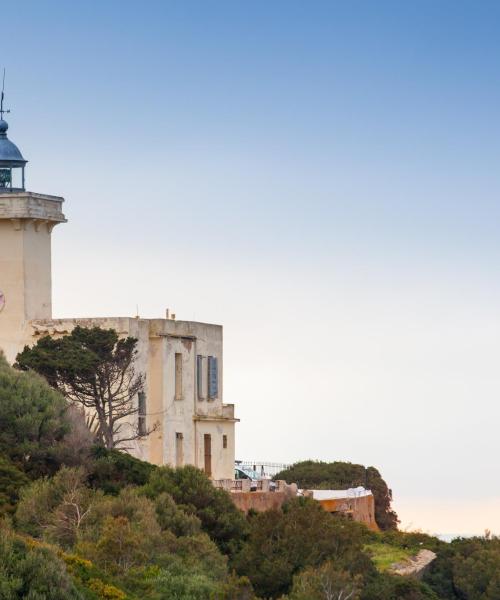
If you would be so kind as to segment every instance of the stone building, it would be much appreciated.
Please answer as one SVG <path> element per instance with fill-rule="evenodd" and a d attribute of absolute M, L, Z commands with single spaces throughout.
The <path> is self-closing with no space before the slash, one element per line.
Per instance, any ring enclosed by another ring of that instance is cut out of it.
<path fill-rule="evenodd" d="M 51 276 L 51 236 L 55 225 L 67 222 L 62 210 L 63 198 L 25 191 L 24 176 L 26 162 L 19 150 L 7 137 L 8 126 L 0 110 L 0 347 L 9 362 L 13 363 L 18 352 L 26 345 L 33 345 L 41 335 L 66 335 L 76 326 L 113 328 L 122 336 L 133 336 L 139 340 L 136 370 L 146 376 L 145 392 L 137 397 L 139 412 L 129 426 L 145 431 L 154 427 L 154 433 L 139 439 L 131 451 L 136 456 L 154 463 L 176 466 L 191 464 L 203 469 L 213 479 L 232 479 L 234 475 L 235 429 L 234 404 L 223 404 L 223 349 L 222 326 L 177 320 L 169 315 L 163 319 L 116 318 L 76 319 L 54 319 L 52 315 Z"/>

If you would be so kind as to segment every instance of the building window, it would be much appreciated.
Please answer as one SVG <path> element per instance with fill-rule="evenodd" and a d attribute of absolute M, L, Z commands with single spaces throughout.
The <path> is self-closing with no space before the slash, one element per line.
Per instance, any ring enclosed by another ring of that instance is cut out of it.
<path fill-rule="evenodd" d="M 138 432 L 139 436 L 143 436 L 147 435 L 146 420 L 146 394 L 143 392 L 139 392 L 138 397 Z"/>
<path fill-rule="evenodd" d="M 176 466 L 178 467 L 182 467 L 184 463 L 183 448 L 183 433 L 177 432 L 176 435 Z"/>
<path fill-rule="evenodd" d="M 182 400 L 183 394 L 183 385 L 182 380 L 183 372 L 182 374 L 183 362 L 183 358 L 181 353 L 176 353 L 175 356 L 175 400 Z"/>
<path fill-rule="evenodd" d="M 202 355 L 197 355 L 197 391 L 198 399 L 201 400 L 205 399 L 204 381 L 203 373 L 204 371 L 203 365 L 204 361 Z"/>
<path fill-rule="evenodd" d="M 223 448 L 226 449 L 227 449 L 227 436 L 225 433 L 223 436 Z"/>
<path fill-rule="evenodd" d="M 211 434 L 204 434 L 204 468 L 205 474 L 210 478 L 212 474 L 212 463 L 211 440 Z"/>
<path fill-rule="evenodd" d="M 218 358 L 209 355 L 208 360 L 208 395 L 209 399 L 213 399 L 218 397 Z"/>

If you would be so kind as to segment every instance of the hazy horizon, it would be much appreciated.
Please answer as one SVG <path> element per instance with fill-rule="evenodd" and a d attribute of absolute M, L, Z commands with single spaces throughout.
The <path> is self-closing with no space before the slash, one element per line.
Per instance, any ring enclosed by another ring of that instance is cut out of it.
<path fill-rule="evenodd" d="M 5 64 L 9 135 L 27 158 L 27 189 L 64 196 L 68 223 L 55 229 L 53 239 L 54 317 L 134 315 L 163 317 L 168 306 L 182 319 L 222 323 L 225 337 L 224 399 L 237 405 L 237 457 L 290 463 L 302 459 L 347 460 L 377 467 L 392 489 L 402 525 L 433 532 L 481 533 L 487 528 L 500 534 L 500 484 L 497 475 L 500 376 L 499 263 L 500 132 L 499 5 L 493 2 L 272 3 L 194 2 L 119 2 L 72 4 L 27 1 L 22 12 L 13 5 L 3 7 L 4 30 L 0 42 L 0 66 Z"/>

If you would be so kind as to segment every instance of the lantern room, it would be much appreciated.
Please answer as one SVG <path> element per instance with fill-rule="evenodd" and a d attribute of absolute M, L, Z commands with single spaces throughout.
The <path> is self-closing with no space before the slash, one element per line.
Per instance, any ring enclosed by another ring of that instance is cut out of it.
<path fill-rule="evenodd" d="M 0 118 L 0 193 L 25 191 L 25 166 L 27 162 L 23 157 L 20 151 L 15 144 L 10 141 L 7 136 L 8 125 L 6 121 Z"/>

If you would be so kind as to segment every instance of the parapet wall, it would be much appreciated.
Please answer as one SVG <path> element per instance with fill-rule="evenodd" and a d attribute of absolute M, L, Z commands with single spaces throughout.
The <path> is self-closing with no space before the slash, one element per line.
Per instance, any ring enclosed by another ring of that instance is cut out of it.
<path fill-rule="evenodd" d="M 270 482 L 266 480 L 259 481 L 259 489 L 250 492 L 250 480 L 244 480 L 232 481 L 230 480 L 224 480 L 214 483 L 218 487 L 230 492 L 231 498 L 236 507 L 247 514 L 251 509 L 257 512 L 263 512 L 274 509 L 279 509 L 286 502 L 297 495 L 297 486 L 294 484 L 289 485 L 282 481 L 276 481 L 274 491 L 271 491 Z M 235 484 L 239 484 L 237 488 Z"/>
<path fill-rule="evenodd" d="M 336 512 L 344 514 L 351 519 L 365 524 L 370 529 L 374 531 L 379 530 L 375 520 L 375 511 L 374 498 L 372 494 L 354 498 L 343 498 L 321 499 L 317 500 L 326 511 L 332 513 Z"/>
<path fill-rule="evenodd" d="M 235 492 L 231 493 L 231 498 L 236 507 L 245 513 L 247 513 L 251 510 L 258 512 L 263 512 L 274 509 L 280 509 L 283 504 L 291 498 L 291 496 L 285 492 L 265 492 L 255 491 L 253 492 Z"/>

